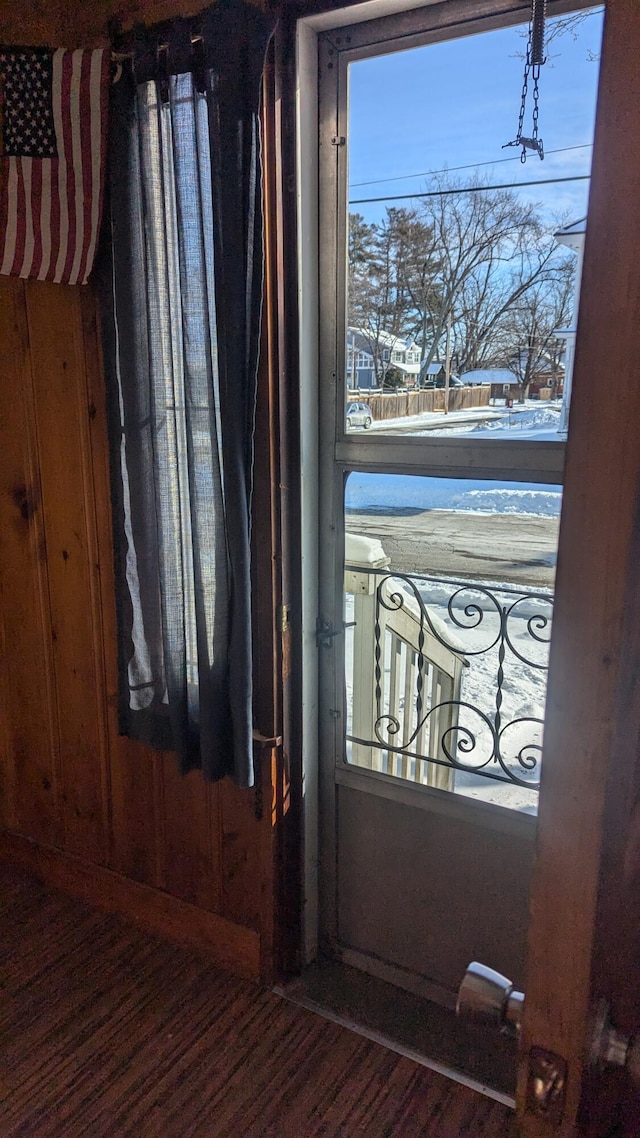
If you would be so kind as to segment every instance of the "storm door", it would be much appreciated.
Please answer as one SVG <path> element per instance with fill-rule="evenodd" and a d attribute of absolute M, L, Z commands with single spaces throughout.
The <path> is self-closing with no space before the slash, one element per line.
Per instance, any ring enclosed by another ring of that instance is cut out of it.
<path fill-rule="evenodd" d="M 321 936 L 327 954 L 450 1006 L 468 961 L 480 958 L 523 985 L 530 882 L 535 837 L 563 470 L 595 111 L 602 10 L 550 4 L 545 68 L 527 69 L 528 88 L 521 108 L 522 75 L 532 47 L 527 22 L 530 4 L 442 2 L 399 16 L 324 32 L 319 39 L 320 251 L 320 599 L 317 638 L 320 674 L 321 848 Z"/>

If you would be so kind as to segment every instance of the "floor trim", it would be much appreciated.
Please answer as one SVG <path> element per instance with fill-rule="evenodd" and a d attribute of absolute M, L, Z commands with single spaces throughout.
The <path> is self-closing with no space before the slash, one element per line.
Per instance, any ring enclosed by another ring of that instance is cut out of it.
<path fill-rule="evenodd" d="M 131 880 L 103 867 L 92 864 L 53 848 L 42 846 L 24 837 L 4 832 L 0 836 L 0 860 L 15 864 L 31 872 L 47 886 L 57 888 L 100 910 L 119 914 L 139 926 L 161 937 L 191 946 L 208 954 L 213 963 L 244 979 L 258 981 L 261 977 L 261 947 L 259 934 L 253 930 L 151 887 Z"/>
<path fill-rule="evenodd" d="M 288 990 L 286 986 L 276 986 L 271 989 L 275 994 L 288 1001 L 314 1013 L 331 1022 L 343 1027 L 404 1057 L 426 1068 L 505 1106 L 515 1109 L 515 1099 L 510 1096 L 474 1079 L 455 1069 L 440 1063 L 382 1033 L 369 1028 L 318 1003 L 297 992 Z"/>

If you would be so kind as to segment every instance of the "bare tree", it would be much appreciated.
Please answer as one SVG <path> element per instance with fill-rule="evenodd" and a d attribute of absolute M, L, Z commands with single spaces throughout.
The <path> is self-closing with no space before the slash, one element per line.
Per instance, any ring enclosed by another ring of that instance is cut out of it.
<path fill-rule="evenodd" d="M 574 259 L 556 244 L 551 227 L 543 223 L 537 205 L 523 201 L 512 190 L 497 190 L 481 179 L 466 185 L 443 175 L 433 179 L 424 198 L 410 209 L 388 209 L 384 222 L 368 225 L 359 214 L 352 214 L 349 245 L 349 323 L 360 329 L 373 357 L 377 382 L 383 384 L 391 364 L 389 335 L 418 339 L 423 352 L 422 371 L 443 354 L 446 329 L 450 325 L 453 368 L 460 372 L 501 362 L 522 346 L 522 328 L 526 326 L 538 338 L 534 315 L 545 303 L 545 313 L 553 306 L 548 298 L 570 285 L 567 274 L 571 273 Z M 522 384 L 528 389 L 529 377 Z"/>
<path fill-rule="evenodd" d="M 434 186 L 439 192 L 422 200 L 419 209 L 420 219 L 433 231 L 438 257 L 438 269 L 427 298 L 429 306 L 426 323 L 431 327 L 431 341 L 425 353 L 424 366 L 428 365 L 440 352 L 447 323 L 450 317 L 453 331 L 453 357 L 459 371 L 479 366 L 492 354 L 491 342 L 504 316 L 534 284 L 554 275 L 558 246 L 541 220 L 535 204 L 524 202 L 511 190 L 494 190 L 479 178 L 467 186 L 441 175 Z"/>
<path fill-rule="evenodd" d="M 574 41 L 578 40 L 581 26 L 594 15 L 602 13 L 602 5 L 585 11 L 571 13 L 547 20 L 545 32 L 545 49 L 548 62 L 560 52 L 549 53 L 552 46 L 556 47 L 563 36 L 569 35 Z M 587 49 L 587 59 L 592 62 L 599 62 L 600 54 Z M 521 34 L 522 38 L 528 38 L 528 30 L 523 30 Z M 524 59 L 525 51 L 517 53 Z"/>
<path fill-rule="evenodd" d="M 538 281 L 523 295 L 506 316 L 500 331 L 502 343 L 495 342 L 493 364 L 510 368 L 518 380 L 520 402 L 527 398 L 532 382 L 547 378 L 555 395 L 559 387 L 564 346 L 556 332 L 569 324 L 573 304 L 575 265 L 574 259 L 569 255 L 560 260 L 553 274 Z"/>

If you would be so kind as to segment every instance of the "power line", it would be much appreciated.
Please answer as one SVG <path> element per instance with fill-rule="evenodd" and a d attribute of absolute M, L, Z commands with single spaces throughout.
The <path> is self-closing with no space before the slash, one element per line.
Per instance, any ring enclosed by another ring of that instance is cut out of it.
<path fill-rule="evenodd" d="M 365 181 L 350 184 L 350 188 L 397 181 L 448 173 L 487 166 L 492 166 L 499 163 L 520 161 L 520 155 L 475 163 L 433 171 L 426 171 L 419 173 Z M 563 153 L 580 149 L 592 148 L 592 142 L 573 146 L 553 149 L 545 151 L 545 155 Z"/>
<path fill-rule="evenodd" d="M 366 204 L 402 200 L 412 200 L 425 198 L 484 192 L 495 190 L 511 189 L 523 187 L 590 180 L 590 175 L 584 175 L 502 184 L 492 184 L 484 186 L 473 186 L 400 195 L 394 195 L 362 199 L 349 199 L 349 205 L 358 204 Z"/>

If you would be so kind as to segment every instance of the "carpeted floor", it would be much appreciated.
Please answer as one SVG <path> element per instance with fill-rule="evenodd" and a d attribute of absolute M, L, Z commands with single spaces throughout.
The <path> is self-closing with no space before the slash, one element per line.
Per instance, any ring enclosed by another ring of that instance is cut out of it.
<path fill-rule="evenodd" d="M 3 992 L 0 1010 L 0 1138 L 295 1138 L 462 1138 L 508 1138 L 514 1120 L 511 1111 L 267 991 L 211 968 L 205 957 L 152 937 L 116 917 L 92 911 L 64 895 L 44 888 L 23 871 L 0 865 L 0 954 Z"/>

